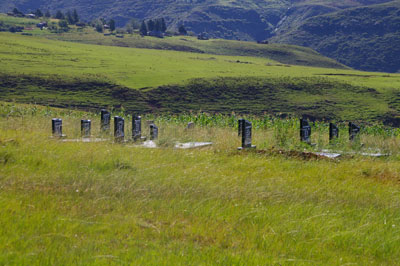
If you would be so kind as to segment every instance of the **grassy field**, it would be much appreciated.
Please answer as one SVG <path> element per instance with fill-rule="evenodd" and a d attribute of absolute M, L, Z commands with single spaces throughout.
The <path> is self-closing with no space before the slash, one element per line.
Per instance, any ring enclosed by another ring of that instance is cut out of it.
<path fill-rule="evenodd" d="M 44 38 L 17 35 L 9 33 L 0 33 L 0 59 L 4 67 L 1 71 L 1 99 L 46 104 L 65 107 L 76 106 L 83 108 L 96 108 L 103 106 L 123 107 L 132 111 L 167 111 L 178 112 L 192 110 L 203 110 L 215 112 L 274 113 L 284 112 L 308 115 L 319 118 L 380 120 L 395 119 L 399 108 L 397 103 L 400 74 L 370 73 L 345 70 L 285 65 L 264 58 L 236 56 L 222 56 L 184 52 L 102 46 L 48 40 Z"/>
<path fill-rule="evenodd" d="M 222 56 L 185 52 L 113 47 L 107 46 L 97 46 L 56 41 L 51 41 L 43 38 L 17 35 L 9 33 L 0 33 L 1 60 L 5 66 L 2 70 L 2 74 L 26 74 L 47 77 L 58 75 L 66 79 L 77 78 L 89 80 L 96 79 L 110 82 L 132 88 L 154 87 L 162 85 L 177 84 L 195 78 L 235 77 L 239 76 L 246 77 L 282 77 L 286 76 L 295 77 L 328 77 L 355 85 L 366 86 L 378 89 L 396 88 L 400 86 L 400 74 L 372 73 L 347 70 L 285 65 L 269 59 L 257 57 L 235 56 Z"/>
<path fill-rule="evenodd" d="M 350 265 L 396 265 L 400 254 L 400 185 L 400 131 L 368 123 L 374 121 L 395 120 L 400 113 L 400 75 L 288 65 L 264 57 L 208 54 L 118 47 L 57 41 L 37 36 L 22 36 L 18 34 L 0 33 L 0 100 L 7 101 L 44 103 L 48 105 L 97 110 L 94 114 L 76 110 L 0 102 L 0 264 L 11 265 L 129 264 L 162 265 Z M 159 149 L 151 149 L 135 146 L 131 143 L 117 144 L 110 139 L 100 143 L 62 142 L 51 137 L 51 117 L 63 118 L 63 129 L 68 139 L 80 138 L 80 119 L 87 118 L 93 121 L 93 137 L 100 137 L 98 109 L 102 107 L 114 107 L 113 114 L 124 116 L 128 122 L 125 133 L 129 136 L 132 111 L 145 112 L 143 120 L 154 120 L 160 129 Z M 329 144 L 327 122 L 312 123 L 312 148 L 299 141 L 298 118 L 277 119 L 262 113 L 278 113 L 283 111 L 297 116 L 302 114 L 329 120 L 364 120 L 360 142 L 349 143 L 345 122 L 339 123 L 341 135 L 336 145 Z M 240 144 L 236 129 L 238 116 L 231 111 L 242 113 L 254 124 L 253 144 L 257 145 L 258 151 L 236 151 Z M 320 151 L 326 148 L 350 153 L 337 160 L 318 158 L 302 152 Z M 175 142 L 212 141 L 212 147 L 195 150 L 173 149 Z M 383 152 L 391 155 L 383 158 L 361 157 L 360 152 Z M 183 130 L 188 121 L 194 121 L 197 127 L 192 131 Z M 231 115 L 197 113 L 197 109 L 227 113 Z M 191 39 L 182 40 L 172 38 L 166 42 L 197 42 Z M 152 43 L 163 41 L 146 39 L 140 41 Z M 189 109 L 195 112 L 176 115 Z"/>
<path fill-rule="evenodd" d="M 311 49 L 299 46 L 276 44 L 258 44 L 254 42 L 232 41 L 220 39 L 213 39 L 205 41 L 199 41 L 197 38 L 189 36 L 172 36 L 161 39 L 152 37 L 142 37 L 138 33 L 130 34 L 118 34 L 107 31 L 108 36 L 97 32 L 93 27 L 78 27 L 70 24 L 68 32 L 58 33 L 48 29 L 41 30 L 35 25 L 43 20 L 43 19 L 34 19 L 10 17 L 0 13 L 0 27 L 15 26 L 19 26 L 24 27 L 23 33 L 26 34 L 43 37 L 50 39 L 100 45 L 124 47 L 164 50 L 169 50 L 186 52 L 203 53 L 218 55 L 241 56 L 248 56 L 265 58 L 274 60 L 284 64 L 337 68 L 346 69 L 347 67 L 331 59 L 321 55 Z M 49 25 L 57 26 L 58 20 L 54 19 L 44 19 L 48 21 Z M 124 37 L 119 39 L 116 35 Z"/>
<path fill-rule="evenodd" d="M 61 107 L 77 107 L 87 110 L 110 106 L 131 111 L 150 112 L 172 112 L 203 111 L 228 113 L 232 112 L 260 114 L 267 113 L 284 113 L 309 116 L 318 119 L 377 121 L 396 126 L 400 125 L 400 74 L 362 72 L 346 69 L 308 49 L 294 46 L 263 45 L 253 43 L 217 40 L 199 41 L 192 37 L 144 38 L 134 35 L 121 39 L 114 36 L 104 36 L 86 27 L 81 33 L 75 26 L 70 33 L 56 34 L 36 29 L 29 31 L 33 36 L 26 36 L 4 32 L 0 33 L 0 61 L 3 66 L 0 70 L 0 100 L 45 104 Z M 3 23 L 33 26 L 34 20 L 0 16 Z M 331 66 L 335 68 L 294 65 L 303 64 L 308 65 Z M 73 43 L 79 40 L 100 45 Z M 128 47 L 119 47 L 115 40 Z M 49 40 L 51 38 L 70 41 Z"/>
<path fill-rule="evenodd" d="M 274 60 L 280 63 L 285 64 L 346 69 L 348 68 L 332 59 L 322 56 L 311 49 L 299 46 L 280 44 L 258 44 L 254 42 L 234 41 L 219 39 L 212 39 L 199 41 L 196 37 L 186 36 L 174 36 L 161 39 L 152 37 L 142 37 L 136 34 L 125 34 L 123 39 L 112 36 L 104 36 L 89 28 L 77 31 L 71 30 L 70 32 L 62 34 L 51 34 L 44 32 L 39 33 L 47 38 L 56 40 L 69 41 L 81 43 L 101 45 L 126 47 L 165 50 L 171 50 L 187 52 L 204 53 L 218 55 L 241 56 L 248 56 L 265 58 Z"/>
<path fill-rule="evenodd" d="M 144 49 L 132 49 L 115 47 L 86 45 L 67 42 L 51 41 L 46 39 L 21 36 L 3 33 L 0 36 L 0 42 L 2 54 L 1 60 L 5 62 L 6 67 L 2 70 L 2 74 L 21 74 L 28 73 L 33 76 L 50 77 L 57 74 L 65 79 L 72 79 L 76 78 L 85 80 L 100 80 L 132 88 L 154 87 L 162 85 L 180 83 L 193 78 L 202 78 L 222 76 L 261 76 L 269 70 L 266 64 L 278 64 L 271 60 L 257 58 L 243 57 L 215 56 L 201 54 L 185 53 L 173 51 L 164 51 Z M 274 67 L 270 67 L 272 72 Z"/>
<path fill-rule="evenodd" d="M 0 205 L 2 210 L 0 214 L 0 263 L 18 265 L 122 264 L 177 265 L 221 264 L 226 265 L 338 265 L 351 264 L 394 265 L 398 263 L 399 251 L 400 206 L 399 195 L 400 166 L 398 153 L 383 159 L 366 158 L 357 155 L 334 161 L 323 159 L 305 159 L 269 153 L 237 152 L 236 147 L 240 145 L 235 127 L 224 126 L 224 117 L 209 117 L 209 126 L 201 126 L 206 119 L 200 117 L 192 134 L 183 130 L 185 119 L 156 117 L 156 122 L 160 127 L 160 145 L 170 140 L 210 140 L 215 143 L 212 147 L 199 150 L 176 150 L 164 145 L 162 149 L 148 149 L 111 143 L 63 143 L 50 138 L 50 117 L 63 117 L 65 133 L 72 139 L 79 134 L 79 118 L 93 119 L 94 136 L 98 133 L 99 115 L 75 111 L 0 103 Z M 255 143 L 263 150 L 273 145 L 278 128 L 277 123 L 264 129 L 261 120 L 254 119 L 259 125 L 254 132 Z M 365 136 L 362 141 L 370 139 L 380 146 L 380 136 Z M 390 137 L 383 140 L 389 145 L 400 142 L 398 137 Z"/>

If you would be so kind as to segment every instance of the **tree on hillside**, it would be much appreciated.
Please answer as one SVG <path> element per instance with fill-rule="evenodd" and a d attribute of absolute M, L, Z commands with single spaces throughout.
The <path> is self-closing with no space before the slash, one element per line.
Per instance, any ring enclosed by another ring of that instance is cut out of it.
<path fill-rule="evenodd" d="M 156 19 L 155 22 L 154 30 L 157 31 L 161 31 L 161 20 L 160 19 Z"/>
<path fill-rule="evenodd" d="M 46 18 L 50 18 L 51 16 L 51 14 L 49 10 L 47 10 L 44 15 Z"/>
<path fill-rule="evenodd" d="M 74 21 L 74 25 L 75 24 L 79 22 L 79 16 L 76 9 L 74 9 L 72 15 Z"/>
<path fill-rule="evenodd" d="M 96 31 L 100 33 L 103 32 L 103 22 L 99 20 L 97 22 L 96 20 L 95 27 Z"/>
<path fill-rule="evenodd" d="M 167 28 L 164 18 L 161 18 L 161 30 L 162 32 L 166 32 Z"/>
<path fill-rule="evenodd" d="M 148 31 L 153 31 L 155 27 L 155 25 L 154 21 L 150 19 L 147 23 L 147 27 Z"/>
<path fill-rule="evenodd" d="M 69 29 L 67 21 L 63 19 L 64 20 L 60 20 L 58 23 L 58 26 L 64 31 L 68 31 Z"/>
<path fill-rule="evenodd" d="M 112 33 L 115 29 L 115 21 L 112 19 L 111 19 L 108 24 L 110 28 L 110 30 Z"/>
<path fill-rule="evenodd" d="M 13 9 L 13 14 L 16 16 L 23 16 L 24 14 L 16 8 Z"/>
<path fill-rule="evenodd" d="M 55 18 L 58 19 L 64 19 L 65 18 L 63 13 L 59 10 L 56 12 Z"/>
<path fill-rule="evenodd" d="M 68 23 L 68 24 L 73 25 L 74 23 L 75 25 L 74 20 L 70 11 L 68 10 L 65 15 L 66 19 Z"/>
<path fill-rule="evenodd" d="M 131 25 L 129 24 L 125 26 L 125 29 L 127 33 L 132 34 L 133 34 L 134 31 Z"/>
<path fill-rule="evenodd" d="M 40 9 L 37 9 L 34 14 L 37 16 L 35 17 L 43 17 L 43 14 Z"/>
<path fill-rule="evenodd" d="M 140 28 L 141 25 L 139 21 L 133 18 L 134 19 L 131 19 L 129 23 L 125 26 L 127 32 L 131 34 L 135 31 L 133 30 L 140 29 Z"/>
<path fill-rule="evenodd" d="M 141 24 L 140 23 L 137 19 L 133 18 L 132 20 L 131 18 L 130 24 L 133 30 L 134 29 L 140 29 Z"/>
<path fill-rule="evenodd" d="M 142 35 L 146 36 L 148 31 L 145 21 L 142 21 L 141 28 L 140 26 L 140 31 L 141 35 Z"/>
<path fill-rule="evenodd" d="M 187 32 L 184 26 L 185 25 L 180 25 L 178 29 L 179 34 L 183 35 L 187 35 Z"/>

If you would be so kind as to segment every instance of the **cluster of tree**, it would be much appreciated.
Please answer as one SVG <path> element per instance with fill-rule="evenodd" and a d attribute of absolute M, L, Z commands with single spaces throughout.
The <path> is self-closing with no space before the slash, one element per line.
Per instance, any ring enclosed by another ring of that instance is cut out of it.
<path fill-rule="evenodd" d="M 133 30 L 139 30 L 141 25 L 139 21 L 136 19 L 130 19 L 132 20 L 128 23 L 127 24 L 125 28 L 127 33 L 131 34 L 135 31 Z"/>
<path fill-rule="evenodd" d="M 74 25 L 79 22 L 79 16 L 75 8 L 73 11 L 69 11 L 69 9 L 64 15 L 59 9 L 56 13 L 54 17 L 54 18 L 62 20 L 66 20 L 66 22 L 70 25 Z"/>
<path fill-rule="evenodd" d="M 39 9 L 38 9 L 34 12 L 32 13 L 36 15 L 36 17 L 40 17 L 39 18 L 44 16 L 41 10 Z"/>
<path fill-rule="evenodd" d="M 46 11 L 43 15 L 43 12 L 39 9 L 35 10 L 37 11 L 31 12 L 31 13 L 35 15 L 35 16 L 39 18 L 42 17 L 50 18 L 51 16 L 50 12 L 48 11 Z M 12 12 L 14 15 L 15 16 L 20 17 L 24 17 L 25 15 L 24 13 L 20 11 L 16 8 L 14 8 Z"/>
<path fill-rule="evenodd" d="M 12 12 L 14 15 L 14 16 L 19 17 L 24 17 L 25 16 L 23 12 L 20 11 L 16 8 L 14 8 Z"/>
<path fill-rule="evenodd" d="M 48 10 L 44 13 L 39 9 L 38 8 L 35 12 L 31 12 L 36 15 L 35 16 L 39 18 L 41 17 L 50 18 L 51 16 L 50 12 Z"/>
<path fill-rule="evenodd" d="M 104 18 L 100 18 L 95 20 L 90 23 L 92 27 L 94 27 L 95 28 L 97 32 L 104 32 L 105 29 L 109 29 L 112 32 L 116 30 L 116 25 L 115 20 L 111 19 L 108 21 L 107 22 Z"/>
<path fill-rule="evenodd" d="M 184 26 L 185 25 L 180 25 L 178 28 L 178 30 L 179 34 L 183 35 L 187 35 L 187 31 Z"/>
<path fill-rule="evenodd" d="M 58 25 L 60 29 L 60 31 L 68 31 L 69 29 L 67 21 L 64 19 L 63 20 L 59 20 Z"/>
<path fill-rule="evenodd" d="M 142 23 L 139 30 L 142 35 L 148 35 L 148 32 L 156 31 L 159 32 L 166 32 L 167 28 L 164 18 L 160 18 L 160 19 L 151 20 L 151 19 L 147 21 L 142 21 Z"/>

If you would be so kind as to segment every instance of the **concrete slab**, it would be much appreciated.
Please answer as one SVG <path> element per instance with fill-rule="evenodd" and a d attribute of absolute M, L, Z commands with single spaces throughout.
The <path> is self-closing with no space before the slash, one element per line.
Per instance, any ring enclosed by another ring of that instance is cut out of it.
<path fill-rule="evenodd" d="M 342 155 L 339 153 L 323 152 L 316 152 L 313 154 L 317 154 L 316 155 L 332 159 L 334 159 L 338 158 Z"/>
<path fill-rule="evenodd" d="M 151 148 L 157 148 L 157 144 L 153 141 L 151 140 L 147 140 L 149 141 L 144 141 L 141 145 L 137 145 L 140 147 Z"/>
<path fill-rule="evenodd" d="M 60 141 L 65 142 L 83 142 L 87 143 L 100 142 L 104 142 L 109 140 L 109 139 L 93 138 L 81 138 L 79 139 L 63 139 Z"/>
<path fill-rule="evenodd" d="M 359 153 L 363 156 L 374 157 L 385 157 L 390 156 L 389 154 L 375 153 Z"/>
<path fill-rule="evenodd" d="M 382 153 L 378 151 L 364 152 L 348 152 L 338 151 L 322 150 L 322 153 L 330 153 L 334 154 L 334 153 L 346 155 L 356 155 L 358 154 L 363 156 L 374 157 L 386 157 L 391 155 L 389 154 Z"/>
<path fill-rule="evenodd" d="M 210 142 L 190 142 L 186 143 L 177 143 L 174 148 L 181 149 L 199 148 L 202 147 L 210 146 L 214 143 Z"/>

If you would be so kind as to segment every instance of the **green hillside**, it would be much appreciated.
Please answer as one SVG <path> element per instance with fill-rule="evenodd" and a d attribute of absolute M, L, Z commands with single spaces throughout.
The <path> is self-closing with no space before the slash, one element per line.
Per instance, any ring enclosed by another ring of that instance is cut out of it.
<path fill-rule="evenodd" d="M 26 0 L 8 0 L 0 3 L 0 12 L 10 12 L 15 6 L 24 12 L 29 12 L 40 8 L 44 11 L 49 9 L 54 15 L 57 10 L 65 11 L 77 9 L 83 21 L 89 21 L 100 18 L 116 20 L 118 27 L 123 27 L 133 19 L 139 21 L 146 19 L 165 18 L 169 31 L 176 31 L 179 25 L 184 25 L 188 31 L 197 34 L 206 32 L 209 37 L 248 41 L 260 41 L 269 39 L 275 42 L 311 47 L 324 55 L 361 70 L 393 72 L 397 72 L 399 68 L 392 56 L 398 54 L 399 27 L 398 22 L 398 6 L 399 0 L 340 0 L 336 1 L 292 0 L 263 0 L 259 1 L 251 0 L 192 0 L 188 1 L 176 0 L 135 0 L 107 2 L 102 1 Z M 379 4 L 387 3 L 388 10 L 382 10 Z M 376 29 L 382 33 L 376 34 Z M 124 41 L 120 45 L 127 45 Z M 183 45 L 182 49 L 187 47 Z"/>
<path fill-rule="evenodd" d="M 200 41 L 193 37 L 187 36 L 179 36 L 167 37 L 162 39 L 151 37 L 142 37 L 138 34 L 124 34 L 122 38 L 117 38 L 115 34 L 106 36 L 96 31 L 91 27 L 82 27 L 71 26 L 68 32 L 59 33 L 49 30 L 41 30 L 35 26 L 42 20 L 38 19 L 16 18 L 0 14 L 0 30 L 8 31 L 12 27 L 24 27 L 23 34 L 58 40 L 68 41 L 91 44 L 112 46 L 153 49 L 162 50 L 169 50 L 220 55 L 245 56 L 260 57 L 274 60 L 283 64 L 301 65 L 321 67 L 340 68 L 348 68 L 343 65 L 333 60 L 323 56 L 311 49 L 303 47 L 290 45 L 272 44 L 268 45 L 251 42 L 243 42 L 218 39 L 204 40 Z M 53 19 L 48 20 L 50 25 L 57 27 L 58 20 Z"/>
<path fill-rule="evenodd" d="M 398 124 L 400 75 L 371 73 L 347 70 L 286 65 L 267 59 L 258 57 L 228 56 L 172 51 L 167 51 L 82 44 L 49 40 L 45 38 L 6 33 L 0 33 L 0 59 L 5 67 L 1 69 L 0 99 L 24 102 L 48 104 L 63 107 L 73 106 L 88 109 L 95 109 L 101 106 L 122 107 L 129 111 L 152 112 L 180 112 L 192 110 L 229 113 L 233 111 L 243 113 L 288 113 L 298 115 L 306 115 L 320 119 L 335 119 L 340 120 L 355 119 L 368 121 L 377 120 L 390 124 Z"/>
<path fill-rule="evenodd" d="M 181 83 L 193 78 L 252 76 L 275 76 L 280 75 L 303 76 L 303 66 L 286 66 L 273 60 L 259 57 L 237 56 L 223 56 L 200 53 L 195 53 L 146 49 L 126 48 L 80 44 L 48 40 L 43 38 L 23 36 L 17 34 L 1 33 L 0 40 L 2 59 L 7 63 L 1 72 L 5 74 L 26 74 L 49 78 L 55 75 L 62 75 L 63 80 L 68 80 L 78 77 L 84 80 L 92 79 L 110 82 L 132 88 L 154 87 L 167 84 Z M 309 60 L 312 65 L 313 57 L 320 61 L 324 59 L 315 53 L 304 53 L 301 48 L 288 50 L 274 46 L 271 53 L 284 54 L 288 61 L 293 60 L 294 56 L 304 61 Z M 327 72 L 322 68 L 313 68 L 309 67 L 310 75 Z M 325 60 L 328 64 L 331 60 Z M 291 60 L 290 55 L 294 55 Z"/>

